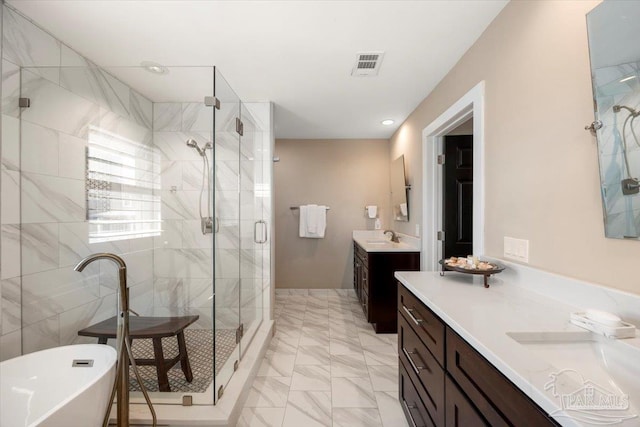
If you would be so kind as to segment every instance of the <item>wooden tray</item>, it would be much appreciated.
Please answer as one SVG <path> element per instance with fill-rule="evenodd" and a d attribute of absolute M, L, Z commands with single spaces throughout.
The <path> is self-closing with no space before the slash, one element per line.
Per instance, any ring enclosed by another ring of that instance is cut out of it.
<path fill-rule="evenodd" d="M 497 267 L 490 270 L 468 269 L 456 266 L 451 266 L 446 264 L 443 259 L 438 262 L 443 266 L 443 270 L 439 273 L 443 277 L 446 270 L 450 271 L 454 271 L 467 274 L 480 275 L 484 275 L 484 287 L 489 289 L 488 279 L 491 275 L 500 273 L 500 272 L 504 271 L 504 267 L 491 263 L 493 265 Z"/>

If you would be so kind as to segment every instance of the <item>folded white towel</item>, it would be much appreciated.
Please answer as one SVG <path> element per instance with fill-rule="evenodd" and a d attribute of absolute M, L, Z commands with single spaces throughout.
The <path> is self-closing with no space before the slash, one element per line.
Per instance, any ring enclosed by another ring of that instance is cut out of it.
<path fill-rule="evenodd" d="M 326 206 L 310 205 L 302 205 L 300 208 L 299 236 L 303 238 L 324 238 L 326 227 Z"/>
<path fill-rule="evenodd" d="M 308 233 L 313 234 L 317 234 L 318 226 L 318 206 L 314 204 L 310 204 L 306 206 L 307 208 L 306 212 L 307 216 L 306 220 L 307 224 L 307 229 Z"/>

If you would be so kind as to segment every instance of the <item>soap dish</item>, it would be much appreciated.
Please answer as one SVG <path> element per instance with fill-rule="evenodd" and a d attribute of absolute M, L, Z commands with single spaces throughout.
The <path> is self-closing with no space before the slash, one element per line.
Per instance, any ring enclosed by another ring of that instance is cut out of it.
<path fill-rule="evenodd" d="M 606 324 L 595 321 L 589 317 L 589 312 L 576 312 L 571 313 L 570 320 L 571 323 L 596 333 L 612 338 L 632 338 L 636 336 L 636 329 L 634 325 L 621 321 L 615 326 L 610 324 Z"/>

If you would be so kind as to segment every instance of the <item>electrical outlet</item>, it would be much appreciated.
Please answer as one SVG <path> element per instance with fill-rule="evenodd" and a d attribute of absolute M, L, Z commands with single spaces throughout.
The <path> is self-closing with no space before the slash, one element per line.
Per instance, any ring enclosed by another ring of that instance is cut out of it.
<path fill-rule="evenodd" d="M 503 253 L 505 258 L 512 259 L 519 262 L 525 263 L 529 263 L 529 241 L 524 239 L 518 239 L 504 236 L 504 249 Z"/>

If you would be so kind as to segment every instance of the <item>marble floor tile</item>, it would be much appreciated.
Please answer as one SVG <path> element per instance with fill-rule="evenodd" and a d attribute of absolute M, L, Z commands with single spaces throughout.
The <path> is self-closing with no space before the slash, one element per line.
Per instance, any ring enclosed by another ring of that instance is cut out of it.
<path fill-rule="evenodd" d="M 291 381 L 291 377 L 262 377 L 256 379 L 253 383 L 244 407 L 280 407 L 284 408 L 286 405 Z"/>
<path fill-rule="evenodd" d="M 296 355 L 299 342 L 299 339 L 295 338 L 288 338 L 284 337 L 276 338 L 274 337 L 271 342 L 268 349 L 274 352 L 283 354 Z"/>
<path fill-rule="evenodd" d="M 291 390 L 300 391 L 330 391 L 331 389 L 330 365 L 296 365 L 294 368 L 293 375 L 291 381 Z"/>
<path fill-rule="evenodd" d="M 332 378 L 332 388 L 331 392 L 332 400 L 332 406 L 335 408 L 376 408 L 377 404 L 370 380 L 367 376 L 360 378 Z"/>
<path fill-rule="evenodd" d="M 396 347 L 389 345 L 376 345 L 374 346 L 362 346 L 365 359 L 367 365 L 388 365 L 398 367 L 398 356 Z"/>
<path fill-rule="evenodd" d="M 332 421 L 331 415 L 332 409 L 331 392 L 305 391 L 291 391 L 289 395 L 289 400 L 286 407 L 283 423 L 283 427 L 331 427 Z"/>
<path fill-rule="evenodd" d="M 369 375 L 371 380 L 372 387 L 374 391 L 398 391 L 399 387 L 398 376 L 398 368 L 394 366 L 378 365 L 368 366 Z"/>
<path fill-rule="evenodd" d="M 258 370 L 257 377 L 291 377 L 295 363 L 296 356 L 294 355 L 272 352 L 268 351 L 263 360 Z"/>
<path fill-rule="evenodd" d="M 358 354 L 362 354 L 363 351 L 358 340 L 349 339 L 348 337 L 343 338 L 335 337 L 330 338 L 330 351 L 329 349 L 331 355 L 351 354 L 353 353 Z"/>
<path fill-rule="evenodd" d="M 390 340 L 386 338 L 383 334 L 377 334 L 373 332 L 359 332 L 358 335 L 360 342 L 362 346 L 369 346 L 386 345 L 390 345 Z"/>
<path fill-rule="evenodd" d="M 366 320 L 353 290 L 327 290 L 277 289 L 274 310 L 276 318 L 276 330 L 240 416 L 237 426 L 304 427 L 324 426 L 337 427 L 408 427 L 398 397 L 398 371 L 397 334 L 377 334 Z"/>
<path fill-rule="evenodd" d="M 345 354 L 343 355 L 331 355 L 331 377 L 368 377 L 368 371 L 362 354 Z"/>
<path fill-rule="evenodd" d="M 322 346 L 328 348 L 330 343 L 330 339 L 329 332 L 325 330 L 320 330 L 307 328 L 303 328 L 299 343 L 299 345 L 309 346 L 311 345 L 318 346 Z"/>
<path fill-rule="evenodd" d="M 327 348 L 323 346 L 314 346 L 316 345 L 308 346 L 301 345 L 298 347 L 298 351 L 295 362 L 296 365 L 329 365 L 330 359 L 329 352 Z"/>
<path fill-rule="evenodd" d="M 383 427 L 407 427 L 409 426 L 399 401 L 397 392 L 374 392 L 379 413 L 380 415 Z"/>
<path fill-rule="evenodd" d="M 284 417 L 285 408 L 251 408 L 245 407 L 242 411 L 236 427 L 281 427 Z"/>
<path fill-rule="evenodd" d="M 377 408 L 334 408 L 332 413 L 333 427 L 382 427 L 382 424 L 379 413 Z"/>

